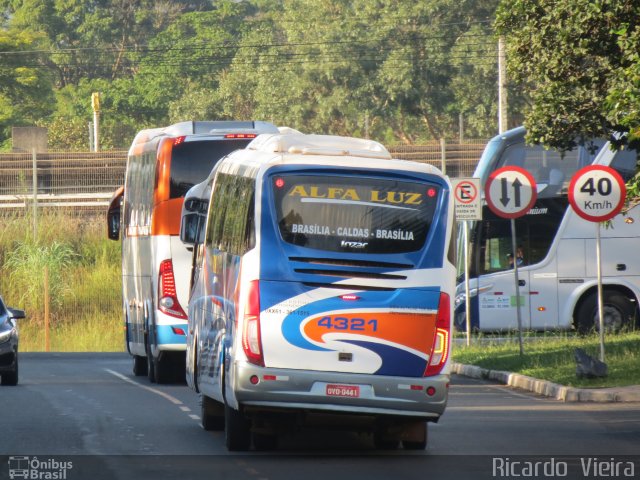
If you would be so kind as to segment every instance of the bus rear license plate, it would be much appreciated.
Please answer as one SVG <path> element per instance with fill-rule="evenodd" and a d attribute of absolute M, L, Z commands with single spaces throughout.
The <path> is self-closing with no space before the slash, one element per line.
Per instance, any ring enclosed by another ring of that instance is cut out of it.
<path fill-rule="evenodd" d="M 330 384 L 326 386 L 326 396 L 332 396 L 345 397 L 358 398 L 360 395 L 360 387 L 351 385 L 344 385 Z"/>

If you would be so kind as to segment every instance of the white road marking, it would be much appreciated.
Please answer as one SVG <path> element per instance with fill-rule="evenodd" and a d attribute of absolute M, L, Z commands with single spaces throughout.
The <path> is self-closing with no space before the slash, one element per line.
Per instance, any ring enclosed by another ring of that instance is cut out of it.
<path fill-rule="evenodd" d="M 110 369 L 104 369 L 109 373 L 122 380 L 128 383 L 158 395 L 164 398 L 179 407 L 181 411 L 187 413 L 189 417 L 193 420 L 200 421 L 200 416 L 194 414 L 188 413 L 192 411 L 188 406 L 184 405 L 182 401 L 158 389 L 141 384 L 129 378 L 128 377 Z"/>
<path fill-rule="evenodd" d="M 104 369 L 109 373 L 117 377 L 126 382 L 161 396 L 176 405 L 183 405 L 183 402 L 176 398 L 166 393 L 156 389 L 139 383 L 132 380 L 124 375 L 109 369 Z"/>

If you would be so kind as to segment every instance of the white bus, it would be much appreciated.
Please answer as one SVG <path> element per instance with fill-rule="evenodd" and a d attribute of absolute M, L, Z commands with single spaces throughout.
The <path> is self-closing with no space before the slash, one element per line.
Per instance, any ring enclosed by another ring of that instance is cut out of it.
<path fill-rule="evenodd" d="M 394 160 L 382 145 L 368 140 L 294 133 L 258 136 L 246 149 L 234 152 L 219 162 L 209 180 L 191 194 L 211 192 L 203 241 L 193 236 L 197 248 L 193 284 L 188 307 L 187 384 L 202 395 L 202 424 L 205 429 L 225 429 L 226 446 L 231 450 L 262 449 L 275 448 L 278 434 L 303 424 L 330 422 L 339 427 L 372 432 L 376 446 L 387 448 L 424 449 L 427 442 L 427 423 L 439 420 L 448 399 L 450 333 L 455 274 L 452 200 L 449 181 L 435 166 Z M 183 212 L 191 216 L 199 207 Z"/>
<path fill-rule="evenodd" d="M 192 255 L 190 247 L 182 243 L 179 237 L 180 219 L 184 195 L 191 187 L 205 179 L 218 160 L 234 150 L 243 148 L 260 133 L 279 131 L 274 125 L 265 122 L 243 121 L 207 121 L 203 122 L 183 122 L 164 128 L 143 130 L 137 134 L 129 151 L 124 188 L 112 199 L 108 215 L 109 237 L 117 241 L 122 232 L 122 258 L 123 302 L 127 351 L 134 357 L 133 370 L 136 375 L 148 374 L 150 381 L 161 383 L 183 377 L 186 337 L 188 289 Z"/>
<path fill-rule="evenodd" d="M 568 186 L 573 174 L 585 165 L 598 164 L 615 168 L 627 182 L 635 173 L 637 154 L 634 150 L 613 151 L 605 141 L 595 141 L 592 149 L 585 145 L 562 155 L 558 152 L 524 144 L 525 128 L 518 128 L 496 137 L 488 143 L 474 174 L 484 185 L 491 172 L 505 166 L 519 166 L 529 171 L 537 181 L 538 200 L 529 212 L 516 220 L 517 254 L 523 328 L 534 330 L 575 330 L 586 333 L 597 326 L 597 288 L 595 252 L 596 226 L 575 214 L 568 201 Z M 510 220 L 497 217 L 485 204 L 482 221 L 470 223 L 469 252 L 471 326 L 476 331 L 501 331 L 517 329 L 514 274 L 510 266 L 512 251 Z M 639 245 L 640 227 L 640 209 L 636 206 L 625 217 L 621 214 L 615 217 L 608 228 L 602 228 L 602 267 L 604 290 L 604 318 L 607 329 L 614 331 L 638 325 L 638 300 L 640 296 L 640 256 L 633 254 Z M 460 234 L 458 244 L 459 278 L 456 299 L 455 325 L 458 330 L 465 331 L 466 325 L 463 253 L 464 239 Z"/>

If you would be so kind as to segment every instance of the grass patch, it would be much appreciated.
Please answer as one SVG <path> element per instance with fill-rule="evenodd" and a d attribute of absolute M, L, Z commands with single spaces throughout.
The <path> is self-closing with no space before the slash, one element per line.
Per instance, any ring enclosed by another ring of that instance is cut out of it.
<path fill-rule="evenodd" d="M 43 268 L 48 267 L 50 335 L 50 351 L 124 351 L 124 339 L 121 288 L 121 257 L 120 243 L 106 239 L 104 215 L 76 216 L 57 211 L 41 213 L 38 217 L 37 234 L 33 234 L 33 219 L 28 215 L 0 214 L 0 293 L 8 306 L 25 310 L 27 318 L 19 321 L 20 351 L 45 351 L 44 317 L 44 293 Z"/>
<path fill-rule="evenodd" d="M 520 357 L 517 336 L 501 343 L 490 337 L 473 338 L 471 346 L 456 344 L 453 349 L 452 358 L 456 362 L 473 365 L 488 369 L 518 373 L 564 385 L 583 388 L 596 388 L 635 385 L 640 384 L 640 332 L 637 331 L 623 334 L 609 335 L 605 338 L 605 358 L 609 371 L 608 377 L 600 379 L 577 379 L 576 374 L 576 364 L 574 358 L 574 348 L 581 348 L 594 357 L 599 358 L 599 338 L 597 334 L 581 337 L 565 334 L 534 336 L 526 339 L 524 345 L 524 355 Z"/>
<path fill-rule="evenodd" d="M 123 322 L 121 318 L 121 311 L 117 317 L 112 314 L 96 314 L 82 320 L 56 322 L 51 326 L 50 335 L 50 351 L 55 352 L 117 352 L 124 351 L 124 341 Z M 21 352 L 34 351 L 45 351 L 45 334 L 42 322 L 27 318 L 19 321 L 18 325 L 20 338 L 19 348 Z"/>

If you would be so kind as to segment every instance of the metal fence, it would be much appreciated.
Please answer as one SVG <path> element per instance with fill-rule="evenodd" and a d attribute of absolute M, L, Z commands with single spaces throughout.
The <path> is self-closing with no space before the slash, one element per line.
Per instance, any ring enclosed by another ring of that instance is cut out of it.
<path fill-rule="evenodd" d="M 42 207 L 69 207 L 94 210 L 105 206 L 115 189 L 123 183 L 127 151 L 96 152 L 0 153 L 0 209 L 20 210 L 35 205 Z"/>
<path fill-rule="evenodd" d="M 485 147 L 487 140 L 480 139 L 468 140 L 461 143 L 443 140 L 420 145 L 414 145 L 392 146 L 387 148 L 391 154 L 396 158 L 421 162 L 431 164 L 439 168 L 445 173 L 451 177 L 470 177 L 472 174 Z"/>
<path fill-rule="evenodd" d="M 127 150 L 98 152 L 0 153 L 0 209 L 27 210 L 35 204 L 38 208 L 53 207 L 70 207 L 94 210 L 106 206 L 111 195 L 124 181 Z M 468 140 L 463 143 L 440 140 L 421 145 L 397 146 L 390 146 L 388 151 L 396 158 L 428 163 L 438 167 L 451 177 L 470 176 L 474 170 L 487 140 Z"/>

